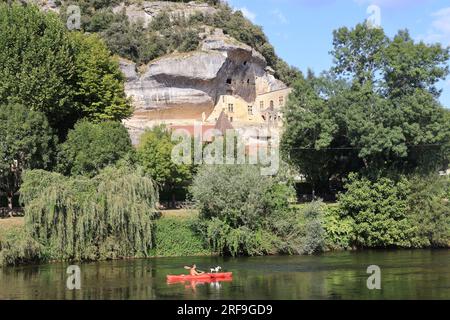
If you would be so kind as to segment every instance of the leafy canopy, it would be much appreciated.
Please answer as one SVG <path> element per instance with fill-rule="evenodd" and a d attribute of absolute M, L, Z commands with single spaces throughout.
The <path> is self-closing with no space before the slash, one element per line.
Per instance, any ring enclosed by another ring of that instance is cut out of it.
<path fill-rule="evenodd" d="M 108 166 L 113 165 L 132 151 L 132 147 L 130 138 L 126 128 L 121 123 L 109 121 L 98 123 L 93 123 L 83 120 L 75 125 L 75 128 L 68 133 L 67 140 L 61 145 L 58 164 L 59 171 L 68 175 L 83 175 L 91 177 L 99 173 L 100 170 Z"/>
<path fill-rule="evenodd" d="M 56 141 L 52 131 L 45 117 L 42 113 L 35 111 L 30 111 L 25 107 L 21 105 L 12 105 L 0 105 L 0 191 L 10 194 L 17 192 L 21 183 L 21 177 L 23 170 L 32 169 L 45 169 L 52 167 L 55 145 Z"/>
<path fill-rule="evenodd" d="M 449 50 L 440 46 L 414 42 L 405 30 L 389 40 L 381 29 L 371 29 L 359 24 L 355 29 L 342 28 L 335 32 L 333 55 L 336 60 L 333 72 L 320 77 L 310 74 L 306 79 L 297 81 L 285 110 L 286 129 L 282 139 L 282 146 L 285 157 L 298 166 L 311 183 L 329 188 L 329 180 L 341 181 L 349 172 L 360 172 L 374 176 L 389 172 L 405 173 L 434 171 L 441 165 L 445 146 L 450 142 L 450 127 L 445 110 L 438 101 L 438 92 L 434 85 L 448 74 L 448 67 L 444 64 L 449 58 Z"/>

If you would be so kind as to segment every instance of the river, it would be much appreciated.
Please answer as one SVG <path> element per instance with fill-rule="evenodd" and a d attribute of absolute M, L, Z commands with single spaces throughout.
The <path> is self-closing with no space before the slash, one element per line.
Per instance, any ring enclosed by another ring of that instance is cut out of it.
<path fill-rule="evenodd" d="M 0 268 L 0 299 L 192 299 L 450 299 L 450 250 L 397 250 L 395 251 L 371 251 L 337 252 L 314 256 L 287 256 L 236 258 L 202 257 L 188 258 L 157 258 L 138 260 L 115 261 L 80 264 L 81 276 L 81 290 L 68 290 L 66 286 L 67 276 L 66 272 L 68 263 L 59 263 L 31 266 Z M 200 270 L 219 265 L 225 270 L 233 272 L 233 281 L 218 283 L 190 283 L 166 284 L 166 274 L 184 274 L 183 265 L 196 263 Z M 371 265 L 378 265 L 381 270 L 381 290 L 369 290 L 366 283 L 369 276 L 366 268 Z"/>

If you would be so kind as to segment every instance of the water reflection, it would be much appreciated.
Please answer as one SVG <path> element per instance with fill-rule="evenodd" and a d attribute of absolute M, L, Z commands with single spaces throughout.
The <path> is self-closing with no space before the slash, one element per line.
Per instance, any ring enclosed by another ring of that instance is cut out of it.
<path fill-rule="evenodd" d="M 193 281 L 167 285 L 166 274 L 183 274 L 183 267 L 186 263 L 186 258 L 173 258 L 103 262 L 80 265 L 81 269 L 81 290 L 69 291 L 66 287 L 67 274 L 66 269 L 69 264 L 54 264 L 0 269 L 0 299 L 450 299 L 450 250 L 433 251 L 429 250 L 417 251 L 378 251 L 334 253 L 317 256 L 240 258 L 236 259 L 211 257 L 191 258 L 202 270 L 212 266 L 221 265 L 224 271 L 233 271 L 233 281 Z M 382 273 L 382 289 L 370 291 L 366 288 L 367 266 L 375 264 L 380 266 Z"/>

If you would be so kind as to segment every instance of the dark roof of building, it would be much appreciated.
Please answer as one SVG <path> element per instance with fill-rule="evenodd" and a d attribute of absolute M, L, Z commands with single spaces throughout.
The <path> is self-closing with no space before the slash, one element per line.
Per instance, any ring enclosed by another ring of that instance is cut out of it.
<path fill-rule="evenodd" d="M 225 113 L 222 111 L 215 125 L 215 129 L 219 130 L 222 134 L 225 134 L 227 130 L 232 130 L 234 129 L 231 123 Z"/>

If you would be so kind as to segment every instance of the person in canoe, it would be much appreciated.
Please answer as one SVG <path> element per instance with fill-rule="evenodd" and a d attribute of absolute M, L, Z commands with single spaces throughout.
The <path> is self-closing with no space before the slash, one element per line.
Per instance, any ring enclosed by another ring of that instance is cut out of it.
<path fill-rule="evenodd" d="M 196 276 L 200 275 L 205 274 L 205 272 L 197 270 L 197 268 L 195 264 L 194 263 L 191 267 L 187 266 L 183 267 L 187 270 L 189 270 L 191 276 Z"/>

